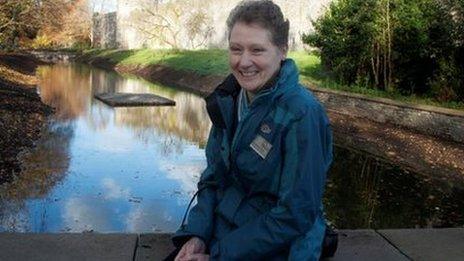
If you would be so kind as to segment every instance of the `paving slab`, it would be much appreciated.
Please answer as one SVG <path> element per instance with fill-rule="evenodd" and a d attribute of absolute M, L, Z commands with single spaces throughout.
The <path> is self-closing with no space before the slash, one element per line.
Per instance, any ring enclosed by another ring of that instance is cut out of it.
<path fill-rule="evenodd" d="M 143 106 L 175 106 L 175 101 L 157 95 L 146 93 L 102 93 L 94 95 L 94 97 L 99 100 L 113 107 L 122 107 Z"/>
<path fill-rule="evenodd" d="M 171 234 L 101 234 L 95 233 L 63 234 L 0 233 L 0 260 L 30 260 L 35 261 L 66 260 L 131 260 L 163 260 L 174 248 L 170 239 Z M 340 230 L 339 235 L 339 244 L 335 257 L 326 260 L 410 260 L 464 260 L 464 229 L 417 229 L 383 230 L 378 231 L 370 230 Z"/>
<path fill-rule="evenodd" d="M 410 260 L 402 254 L 377 233 L 373 230 L 341 230 L 339 233 L 339 241 L 337 250 L 334 257 L 325 260 L 355 260 L 359 261 L 366 260 L 383 260 L 387 261 L 392 260 L 393 261 Z"/>
<path fill-rule="evenodd" d="M 445 260 L 449 261 L 456 260 L 464 261 L 464 228 L 445 228 L 443 229 L 398 229 L 378 230 L 381 234 L 413 260 L 419 260 L 423 261 L 432 260 Z"/>
<path fill-rule="evenodd" d="M 136 261 L 155 260 L 162 260 L 168 256 L 175 248 L 171 242 L 171 234 L 141 234 L 138 242 L 135 259 Z"/>
<path fill-rule="evenodd" d="M 339 236 L 339 243 L 337 251 L 334 258 L 326 259 L 327 260 L 387 260 L 400 260 L 409 260 L 383 238 L 373 230 L 341 230 Z M 135 260 L 139 261 L 152 260 L 163 260 L 174 248 L 170 239 L 170 234 L 142 234 L 140 236 Z"/>
<path fill-rule="evenodd" d="M 59 261 L 63 260 L 70 261 L 106 261 L 104 260 L 113 261 L 132 261 L 137 239 L 137 234 L 97 234 L 93 233 L 71 234 L 52 234 L 8 233 L 0 233 L 0 260 L 5 261 L 31 260 L 32 261 Z"/>

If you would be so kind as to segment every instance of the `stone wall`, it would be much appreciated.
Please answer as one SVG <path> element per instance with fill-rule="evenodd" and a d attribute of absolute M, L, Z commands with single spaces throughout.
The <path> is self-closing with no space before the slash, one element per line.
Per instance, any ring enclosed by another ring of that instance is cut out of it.
<path fill-rule="evenodd" d="M 96 15 L 93 28 L 94 32 L 94 45 L 100 47 L 115 47 L 131 49 L 138 48 L 174 48 L 193 49 L 219 47 L 225 47 L 227 43 L 226 22 L 229 13 L 237 4 L 240 0 L 178 0 L 164 1 L 142 0 L 118 0 L 118 7 L 115 14 Z M 290 20 L 290 30 L 289 41 L 291 49 L 302 49 L 304 46 L 301 40 L 302 35 L 312 30 L 311 20 L 316 19 L 323 12 L 325 8 L 332 0 L 274 0 L 281 8 L 284 14 Z"/>
<path fill-rule="evenodd" d="M 118 16 L 116 12 L 113 12 L 104 14 L 98 13 L 94 13 L 92 20 L 92 28 L 91 33 L 92 33 L 91 37 L 92 47 L 97 48 L 115 48 L 119 47 L 117 36 L 118 26 L 117 27 Z"/>
<path fill-rule="evenodd" d="M 29 54 L 38 59 L 45 62 L 50 63 L 54 63 L 63 62 L 65 63 L 74 61 L 77 56 L 78 56 L 75 52 L 59 51 L 30 51 Z"/>
<path fill-rule="evenodd" d="M 455 110 L 430 106 L 409 104 L 381 98 L 372 98 L 362 95 L 324 89 L 310 88 L 313 92 L 328 110 L 332 110 L 340 113 L 368 119 L 380 123 L 388 123 L 407 128 L 423 134 L 441 138 L 455 142 L 464 143 L 464 111 Z"/>

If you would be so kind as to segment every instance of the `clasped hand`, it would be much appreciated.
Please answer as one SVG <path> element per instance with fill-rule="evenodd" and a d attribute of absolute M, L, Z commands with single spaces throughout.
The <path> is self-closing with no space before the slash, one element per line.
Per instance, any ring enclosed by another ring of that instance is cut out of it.
<path fill-rule="evenodd" d="M 192 237 L 191 239 L 184 244 L 175 259 L 175 261 L 209 261 L 209 255 L 206 254 L 206 246 L 205 244 L 200 238 L 196 237 Z"/>

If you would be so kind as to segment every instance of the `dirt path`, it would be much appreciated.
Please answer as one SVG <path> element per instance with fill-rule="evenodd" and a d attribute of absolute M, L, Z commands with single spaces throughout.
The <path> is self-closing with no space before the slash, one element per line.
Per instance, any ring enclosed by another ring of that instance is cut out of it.
<path fill-rule="evenodd" d="M 36 91 L 36 86 L 37 80 L 34 75 L 36 67 L 43 63 L 28 56 L 17 54 L 0 54 L 0 184 L 11 179 L 14 175 L 20 171 L 20 165 L 17 159 L 18 153 L 24 149 L 33 146 L 35 140 L 40 137 L 40 131 L 46 121 L 46 116 L 52 113 L 52 108 L 42 103 L 39 96 Z"/>

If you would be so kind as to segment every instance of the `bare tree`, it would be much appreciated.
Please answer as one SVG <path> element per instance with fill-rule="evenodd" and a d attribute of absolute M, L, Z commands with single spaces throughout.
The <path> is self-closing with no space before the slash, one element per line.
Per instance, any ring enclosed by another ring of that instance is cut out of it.
<path fill-rule="evenodd" d="M 206 42 L 211 36 L 213 32 L 214 28 L 210 25 L 212 20 L 208 17 L 207 13 L 202 10 L 196 10 L 191 13 L 189 18 L 187 20 L 186 24 L 187 34 L 191 48 L 195 49 L 199 47 L 204 46 Z"/>
<path fill-rule="evenodd" d="M 213 28 L 209 24 L 211 21 L 206 12 L 199 7 L 194 8 L 191 1 L 185 0 L 183 1 L 176 0 L 167 2 L 157 1 L 139 1 L 139 8 L 133 12 L 134 14 L 131 25 L 144 35 L 146 39 L 155 41 L 162 45 L 177 49 L 186 47 L 197 48 L 205 44 L 207 40 L 211 36 Z"/>
<path fill-rule="evenodd" d="M 55 45 L 62 46 L 70 46 L 75 43 L 86 43 L 90 42 L 90 31 L 91 17 L 88 2 L 87 0 L 76 0 L 72 1 L 60 0 L 48 0 L 43 2 L 41 10 L 41 24 L 39 34 L 47 36 Z"/>

